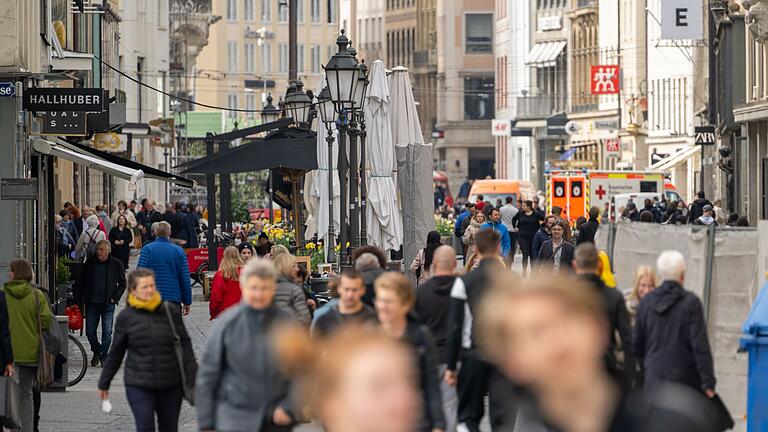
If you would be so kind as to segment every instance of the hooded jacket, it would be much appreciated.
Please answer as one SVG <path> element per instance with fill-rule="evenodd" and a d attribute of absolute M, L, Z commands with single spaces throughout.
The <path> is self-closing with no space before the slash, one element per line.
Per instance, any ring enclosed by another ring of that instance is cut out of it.
<path fill-rule="evenodd" d="M 688 213 L 688 223 L 693 224 L 699 217 L 703 215 L 703 207 L 706 205 L 711 205 L 710 201 L 704 198 L 698 198 L 690 205 L 690 209 Z"/>
<path fill-rule="evenodd" d="M 643 298 L 637 309 L 634 349 L 635 355 L 641 361 L 645 374 L 645 386 L 650 387 L 665 381 L 675 382 L 687 385 L 701 391 L 715 388 L 716 381 L 714 373 L 713 359 L 707 335 L 707 329 L 701 301 L 694 293 L 686 290 L 677 281 L 667 280 Z"/>
<path fill-rule="evenodd" d="M 531 250 L 532 252 L 531 256 L 535 261 L 538 257 L 542 246 L 545 241 L 550 240 L 551 237 L 547 230 L 546 224 L 542 224 L 540 228 L 536 233 L 533 238 Z"/>
<path fill-rule="evenodd" d="M 500 234 L 501 238 L 501 255 L 505 257 L 509 256 L 511 249 L 511 241 L 508 229 L 501 221 L 497 222 L 490 220 L 490 221 L 482 225 L 481 229 L 490 228 L 494 229 Z"/>
<path fill-rule="evenodd" d="M 40 341 L 38 330 L 38 310 L 43 330 L 47 330 L 51 325 L 53 317 L 44 294 L 23 280 L 15 280 L 5 283 L 4 288 L 5 296 L 8 312 L 8 321 L 11 333 L 11 341 L 14 357 L 17 364 L 38 366 Z"/>
<path fill-rule="evenodd" d="M 447 276 L 434 276 L 416 289 L 416 296 L 413 311 L 414 318 L 419 322 L 427 326 L 432 333 L 437 351 L 437 363 L 442 364 L 447 363 L 447 350 L 446 352 L 450 295 L 456 276 L 449 275 Z"/>

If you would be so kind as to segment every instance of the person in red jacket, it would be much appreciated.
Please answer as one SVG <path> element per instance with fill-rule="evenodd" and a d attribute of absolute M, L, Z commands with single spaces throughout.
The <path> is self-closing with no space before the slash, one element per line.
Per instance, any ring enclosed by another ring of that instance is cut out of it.
<path fill-rule="evenodd" d="M 241 298 L 241 291 L 239 281 L 239 276 L 240 268 L 244 265 L 237 247 L 230 246 L 225 249 L 219 269 L 215 274 L 213 279 L 209 304 L 210 318 L 212 320 L 231 306 L 240 302 Z"/>

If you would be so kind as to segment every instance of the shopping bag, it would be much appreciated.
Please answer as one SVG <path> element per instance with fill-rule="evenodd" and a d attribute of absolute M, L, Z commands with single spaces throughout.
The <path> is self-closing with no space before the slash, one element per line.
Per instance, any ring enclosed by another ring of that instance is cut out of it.
<path fill-rule="evenodd" d="M 710 409 L 713 416 L 713 430 L 722 431 L 733 429 L 735 424 L 729 411 L 717 393 L 714 397 L 710 398 L 712 405 Z"/>
<path fill-rule="evenodd" d="M 21 395 L 19 386 L 13 378 L 5 376 L 0 376 L 0 426 L 10 429 L 21 429 L 20 406 L 20 401 Z"/>
<path fill-rule="evenodd" d="M 70 305 L 65 308 L 65 313 L 68 317 L 68 325 L 69 329 L 73 331 L 82 330 L 83 328 L 84 321 L 82 313 L 77 305 Z"/>

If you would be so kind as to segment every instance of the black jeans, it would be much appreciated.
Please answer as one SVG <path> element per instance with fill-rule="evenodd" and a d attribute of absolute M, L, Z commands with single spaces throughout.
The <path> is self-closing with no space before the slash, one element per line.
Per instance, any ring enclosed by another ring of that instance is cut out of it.
<path fill-rule="evenodd" d="M 523 236 L 518 234 L 518 241 L 522 256 L 522 274 L 525 276 L 528 272 L 529 266 L 532 271 L 533 264 L 537 257 L 532 257 L 532 247 L 533 237 L 529 237 Z"/>
<path fill-rule="evenodd" d="M 136 429 L 137 432 L 155 432 L 155 414 L 157 414 L 157 430 L 160 432 L 178 432 L 178 422 L 183 393 L 181 386 L 168 389 L 156 390 L 151 390 L 130 386 L 126 386 L 126 395 L 135 419 Z"/>
<path fill-rule="evenodd" d="M 464 424 L 470 432 L 480 432 L 480 423 L 484 415 L 484 395 L 489 394 L 489 413 L 492 431 L 507 431 L 514 427 L 516 415 L 516 409 L 514 403 L 514 391 L 510 382 L 497 371 L 493 365 L 481 359 L 475 350 L 467 350 L 462 353 L 457 386 L 458 394 L 458 425 Z"/>

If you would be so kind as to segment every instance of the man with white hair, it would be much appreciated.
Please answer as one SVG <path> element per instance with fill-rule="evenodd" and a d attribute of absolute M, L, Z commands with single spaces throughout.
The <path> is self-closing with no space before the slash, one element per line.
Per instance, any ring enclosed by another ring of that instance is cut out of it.
<path fill-rule="evenodd" d="M 161 293 L 162 300 L 180 304 L 184 315 L 189 315 L 192 300 L 191 287 L 187 257 L 183 249 L 170 241 L 171 227 L 166 221 L 153 223 L 152 229 L 155 240 L 143 247 L 136 268 L 146 268 L 154 271 L 157 289 Z"/>
<path fill-rule="evenodd" d="M 709 344 L 702 303 L 695 294 L 682 288 L 685 278 L 685 258 L 680 252 L 671 250 L 660 253 L 657 262 L 657 271 L 663 281 L 661 285 L 643 298 L 637 310 L 636 333 L 634 343 L 634 351 L 637 358 L 642 362 L 646 388 L 652 388 L 666 381 L 684 384 L 704 393 L 710 398 L 715 396 L 715 379 L 712 355 Z"/>

